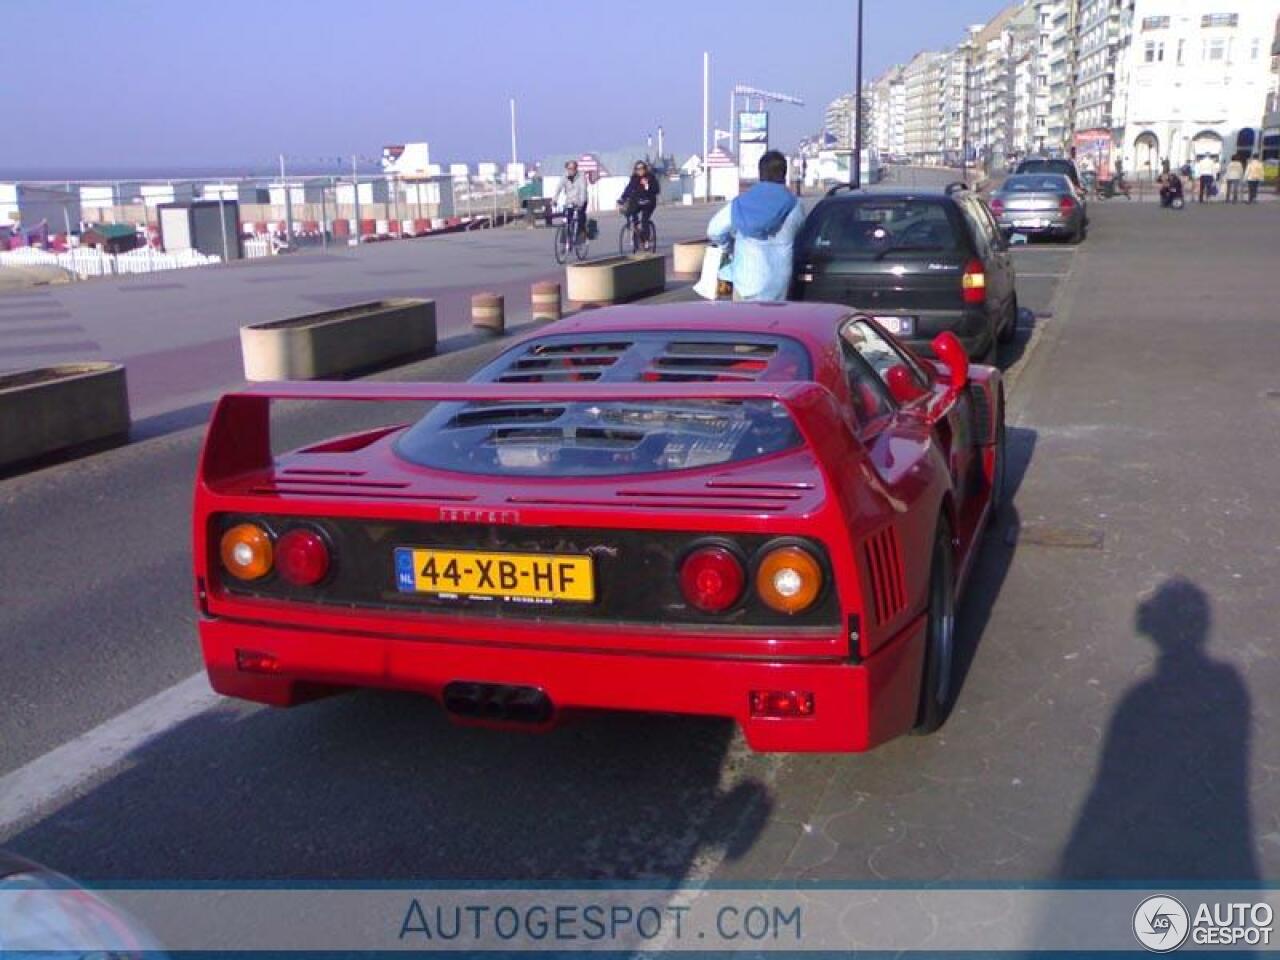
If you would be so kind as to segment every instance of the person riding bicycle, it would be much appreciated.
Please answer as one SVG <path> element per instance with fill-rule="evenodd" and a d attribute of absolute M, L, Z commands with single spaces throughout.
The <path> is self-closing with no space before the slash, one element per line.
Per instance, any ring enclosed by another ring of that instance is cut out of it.
<path fill-rule="evenodd" d="M 585 231 L 587 227 L 587 209 L 589 201 L 589 189 L 586 176 L 579 173 L 576 161 L 571 160 L 564 163 L 565 174 L 560 183 L 553 198 L 553 204 L 559 205 L 563 196 L 566 226 L 572 244 L 576 241 L 579 231 Z"/>
<path fill-rule="evenodd" d="M 645 161 L 636 161 L 630 179 L 619 200 L 619 210 L 635 225 L 646 228 L 657 205 L 660 188 L 658 180 Z"/>

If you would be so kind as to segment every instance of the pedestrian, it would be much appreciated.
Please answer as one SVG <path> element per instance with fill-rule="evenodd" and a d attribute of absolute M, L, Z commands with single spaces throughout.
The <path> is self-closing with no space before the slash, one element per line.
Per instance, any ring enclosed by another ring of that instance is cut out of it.
<path fill-rule="evenodd" d="M 1212 198 L 1212 190 L 1217 172 L 1217 165 L 1211 155 L 1206 154 L 1200 158 L 1196 166 L 1196 174 L 1198 178 L 1198 203 L 1205 203 L 1207 198 Z"/>
<path fill-rule="evenodd" d="M 1247 203 L 1251 204 L 1256 203 L 1259 190 L 1265 174 L 1264 166 L 1260 156 L 1256 154 L 1249 159 L 1244 176 L 1248 189 Z"/>
<path fill-rule="evenodd" d="M 1226 202 L 1235 204 L 1239 202 L 1241 182 L 1244 178 L 1245 170 L 1239 154 L 1232 156 L 1226 167 L 1224 175 L 1226 187 Z"/>
<path fill-rule="evenodd" d="M 794 241 L 804 222 L 805 207 L 787 187 L 787 159 L 780 151 L 770 150 L 758 162 L 759 182 L 716 213 L 708 225 L 707 234 L 711 243 L 721 247 L 733 243 L 733 258 L 730 266 L 735 300 L 754 301 L 783 301 L 787 296 L 792 274 Z"/>

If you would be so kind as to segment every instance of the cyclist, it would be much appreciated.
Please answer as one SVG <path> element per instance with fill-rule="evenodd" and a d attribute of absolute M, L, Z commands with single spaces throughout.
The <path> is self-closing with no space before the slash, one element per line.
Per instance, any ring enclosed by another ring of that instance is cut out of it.
<path fill-rule="evenodd" d="M 626 216 L 633 226 L 647 227 L 658 201 L 660 186 L 658 180 L 645 161 L 637 161 L 634 166 L 632 175 L 619 200 L 619 211 Z"/>
<path fill-rule="evenodd" d="M 565 174 L 560 183 L 553 198 L 553 204 L 559 205 L 563 196 L 567 230 L 571 245 L 577 242 L 579 231 L 586 231 L 589 192 L 586 175 L 579 175 L 577 161 L 570 160 L 565 163 Z"/>

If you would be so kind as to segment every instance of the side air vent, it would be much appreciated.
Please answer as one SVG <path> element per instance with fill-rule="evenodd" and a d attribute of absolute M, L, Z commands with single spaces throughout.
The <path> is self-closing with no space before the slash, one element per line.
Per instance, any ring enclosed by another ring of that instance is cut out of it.
<path fill-rule="evenodd" d="M 871 583 L 875 616 L 878 624 L 886 623 L 906 607 L 906 595 L 900 550 L 895 529 L 890 525 L 868 539 L 864 546 L 866 561 Z"/>
<path fill-rule="evenodd" d="M 971 384 L 968 391 L 974 410 L 974 420 L 975 432 L 979 443 L 988 443 L 991 437 L 992 425 L 992 413 L 987 391 L 981 384 Z"/>
<path fill-rule="evenodd" d="M 584 381 L 595 381 L 632 346 L 628 341 L 611 342 L 532 344 L 527 351 L 513 359 L 508 367 L 496 376 L 496 381 L 503 383 L 522 383 Z"/>

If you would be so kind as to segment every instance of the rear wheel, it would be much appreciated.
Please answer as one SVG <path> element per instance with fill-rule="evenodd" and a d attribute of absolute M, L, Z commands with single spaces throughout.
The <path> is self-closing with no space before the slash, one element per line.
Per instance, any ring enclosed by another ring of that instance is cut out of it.
<path fill-rule="evenodd" d="M 955 697 L 955 644 L 956 624 L 954 590 L 954 557 L 950 524 L 945 516 L 940 518 L 934 544 L 930 576 L 924 663 L 916 725 L 912 731 L 917 734 L 932 733 L 941 727 L 950 712 Z"/>
<path fill-rule="evenodd" d="M 587 259 L 589 252 L 590 240 L 590 236 L 587 228 L 584 226 L 579 229 L 574 247 L 574 253 L 579 261 Z"/>
<path fill-rule="evenodd" d="M 1005 344 L 1011 343 L 1015 340 L 1017 330 L 1018 308 L 1016 293 L 1012 299 L 1008 315 L 998 334 L 998 342 Z"/>
<path fill-rule="evenodd" d="M 651 253 L 656 252 L 657 246 L 657 230 L 651 219 L 643 223 L 642 230 L 641 249 Z"/>

